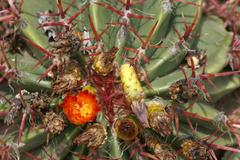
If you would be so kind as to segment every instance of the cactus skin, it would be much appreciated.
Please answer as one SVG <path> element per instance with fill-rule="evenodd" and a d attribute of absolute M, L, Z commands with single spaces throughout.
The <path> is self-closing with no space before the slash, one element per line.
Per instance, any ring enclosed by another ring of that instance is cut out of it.
<path fill-rule="evenodd" d="M 123 160 L 134 159 L 164 159 L 168 160 L 183 159 L 189 160 L 222 159 L 221 155 L 225 154 L 225 159 L 236 153 L 240 153 L 239 126 L 239 117 L 235 115 L 228 116 L 229 111 L 236 111 L 239 97 L 231 96 L 232 92 L 240 88 L 239 69 L 239 26 L 237 22 L 239 5 L 234 1 L 223 2 L 199 0 L 78 0 L 44 0 L 40 2 L 35 0 L 5 0 L 0 6 L 0 132 L 0 151 L 4 150 L 3 159 L 80 159 L 119 159 Z M 182 141 L 182 137 L 194 136 Z M 21 92 L 27 89 L 27 94 Z M 225 95 L 231 95 L 226 100 Z M 236 72 L 229 72 L 230 68 Z"/>

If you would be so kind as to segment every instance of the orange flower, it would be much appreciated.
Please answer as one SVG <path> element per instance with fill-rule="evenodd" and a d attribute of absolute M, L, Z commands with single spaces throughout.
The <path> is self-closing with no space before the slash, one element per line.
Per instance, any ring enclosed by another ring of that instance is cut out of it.
<path fill-rule="evenodd" d="M 62 106 L 64 113 L 67 117 L 70 122 L 77 125 L 85 124 L 85 123 L 93 121 L 95 117 L 100 110 L 100 108 L 97 103 L 96 96 L 92 93 L 91 93 L 87 90 L 83 91 L 81 91 L 76 95 L 69 95 L 65 97 L 63 101 Z"/>

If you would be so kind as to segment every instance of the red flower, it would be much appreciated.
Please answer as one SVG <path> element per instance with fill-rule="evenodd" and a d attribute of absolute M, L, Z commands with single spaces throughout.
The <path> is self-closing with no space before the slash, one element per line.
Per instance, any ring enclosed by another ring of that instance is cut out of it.
<path fill-rule="evenodd" d="M 70 122 L 77 125 L 85 124 L 85 123 L 93 121 L 95 117 L 100 110 L 100 108 L 98 105 L 95 95 L 86 90 L 85 91 L 81 91 L 76 95 L 69 95 L 65 97 L 63 101 L 62 106 L 64 113 L 67 117 Z"/>

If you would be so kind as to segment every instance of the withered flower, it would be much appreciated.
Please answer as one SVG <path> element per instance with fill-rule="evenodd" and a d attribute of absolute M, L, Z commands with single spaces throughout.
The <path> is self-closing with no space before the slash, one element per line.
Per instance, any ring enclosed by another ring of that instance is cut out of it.
<path fill-rule="evenodd" d="M 44 125 L 46 128 L 46 130 L 52 134 L 59 134 L 63 131 L 65 126 L 63 117 L 62 116 L 55 113 L 51 111 L 49 112 L 47 112 L 44 116 L 43 121 Z"/>
<path fill-rule="evenodd" d="M 98 55 L 95 58 L 94 56 L 94 61 L 92 67 L 94 71 L 101 75 L 105 76 L 110 73 L 113 69 L 113 61 L 115 57 L 115 53 L 119 50 L 117 48 L 113 47 L 112 49 L 107 52 L 102 52 Z"/>
<path fill-rule="evenodd" d="M 148 109 L 148 114 L 149 124 L 151 128 L 157 132 L 162 136 L 168 136 L 172 134 L 172 121 L 171 116 L 167 112 L 163 103 L 158 100 L 152 100 L 154 101 L 150 101 L 147 103 Z"/>
<path fill-rule="evenodd" d="M 66 93 L 73 89 L 78 88 L 79 86 L 78 81 L 81 80 L 81 71 L 79 65 L 73 62 L 71 62 L 63 69 L 63 73 L 58 76 L 56 81 L 52 84 L 53 93 L 56 94 L 61 95 Z"/>
<path fill-rule="evenodd" d="M 132 118 L 127 116 L 125 117 L 120 117 L 117 119 L 116 120 L 114 124 L 114 129 L 117 136 L 119 138 L 123 140 L 128 141 L 134 140 L 137 137 L 139 130 L 137 122 Z"/>
<path fill-rule="evenodd" d="M 104 126 L 98 123 L 94 123 L 94 124 L 89 126 L 86 130 L 77 137 L 75 138 L 74 143 L 80 145 L 80 144 L 84 144 L 88 146 L 88 147 L 97 148 L 101 146 L 106 142 L 107 136 L 107 132 Z"/>
<path fill-rule="evenodd" d="M 175 151 L 171 148 L 169 144 L 164 143 L 160 143 L 156 138 L 152 137 L 147 137 L 146 142 L 147 146 L 148 146 L 153 149 L 153 151 L 155 155 L 156 156 L 157 156 L 159 160 L 175 160 L 177 159 L 177 155 Z"/>
<path fill-rule="evenodd" d="M 180 80 L 176 82 L 171 85 L 169 89 L 169 93 L 171 97 L 172 100 L 175 101 L 179 103 L 185 103 L 189 100 L 197 96 L 198 96 L 199 92 L 199 90 L 193 83 L 191 86 L 188 84 L 187 80 Z"/>
<path fill-rule="evenodd" d="M 188 160 L 208 160 L 210 156 L 210 153 L 207 151 L 209 151 L 208 147 L 204 144 L 200 142 L 196 141 L 191 138 L 186 138 L 188 139 L 184 139 L 183 143 L 181 144 L 182 152 L 183 156 Z"/>

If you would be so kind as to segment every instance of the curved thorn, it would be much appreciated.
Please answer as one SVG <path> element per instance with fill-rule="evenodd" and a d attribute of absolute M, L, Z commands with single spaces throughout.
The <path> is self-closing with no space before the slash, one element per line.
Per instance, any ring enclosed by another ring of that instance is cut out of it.
<path fill-rule="evenodd" d="M 63 9 L 62 2 L 61 0 L 57 0 L 57 5 L 59 12 L 60 15 L 63 20 L 65 17 L 65 16 Z"/>
<path fill-rule="evenodd" d="M 33 42 L 27 38 L 23 36 L 21 36 L 21 38 L 28 42 L 30 45 L 38 49 L 46 55 L 50 57 L 53 55 L 51 52 L 49 52 L 39 45 Z"/>
<path fill-rule="evenodd" d="M 41 76 L 38 80 L 39 83 L 43 78 L 45 78 L 47 76 L 48 72 L 50 72 L 56 65 L 57 64 L 52 64 Z"/>
<path fill-rule="evenodd" d="M 153 19 L 155 18 L 151 16 L 137 15 L 139 14 L 128 13 L 127 16 L 129 18 L 142 19 Z"/>
<path fill-rule="evenodd" d="M 75 4 L 76 0 L 73 0 L 69 5 L 63 12 L 65 15 L 67 11 Z"/>
<path fill-rule="evenodd" d="M 38 65 L 43 64 L 41 63 L 49 57 L 45 55 L 44 57 L 39 60 L 38 61 L 32 68 L 33 71 Z"/>
<path fill-rule="evenodd" d="M 125 6 L 126 10 L 129 10 L 131 6 L 131 4 L 130 0 L 127 0 L 126 4 L 125 2 Z"/>
<path fill-rule="evenodd" d="M 192 56 L 190 57 L 191 63 L 191 67 L 192 73 L 191 77 L 196 78 L 196 75 L 194 62 Z"/>
<path fill-rule="evenodd" d="M 23 130 L 24 128 L 27 116 L 27 112 L 23 112 L 25 113 L 23 114 L 20 126 L 18 136 L 18 144 L 20 144 L 21 139 Z"/>
<path fill-rule="evenodd" d="M 196 84 L 200 89 L 203 93 L 204 94 L 205 94 L 209 101 L 210 100 L 211 102 L 212 99 L 208 92 L 206 88 L 201 82 L 197 81 L 196 80 Z"/>
<path fill-rule="evenodd" d="M 73 20 L 77 18 L 80 14 L 84 12 L 86 8 L 88 8 L 90 5 L 90 3 L 87 3 L 84 7 L 79 10 L 78 12 L 68 19 L 67 24 L 73 23 L 72 22 Z"/>
<path fill-rule="evenodd" d="M 53 26 L 61 26 L 65 27 L 69 26 L 67 25 L 63 22 L 48 22 L 46 23 L 42 23 L 44 24 L 40 25 L 40 27 Z"/>
<path fill-rule="evenodd" d="M 128 30 L 132 32 L 141 42 L 143 45 L 144 42 L 142 38 L 141 37 L 133 27 L 129 26 L 127 26 Z"/>
<path fill-rule="evenodd" d="M 240 149 L 238 149 L 226 146 L 222 146 L 215 144 L 207 144 L 210 146 L 216 149 L 225 150 L 226 151 L 230 151 L 236 153 L 240 153 Z"/>
<path fill-rule="evenodd" d="M 88 46 L 90 47 L 81 48 L 81 51 L 85 51 L 98 49 L 97 48 L 97 46 Z"/>
<path fill-rule="evenodd" d="M 0 22 L 10 21 L 11 19 L 15 17 L 15 16 L 11 14 L 11 15 L 4 16 L 0 17 Z"/>
<path fill-rule="evenodd" d="M 11 66 L 6 55 L 4 47 L 1 45 L 1 49 L 3 57 L 8 68 L 8 69 L 12 67 Z"/>
<path fill-rule="evenodd" d="M 138 50 L 134 48 L 124 47 L 124 49 L 131 52 L 136 53 L 138 52 Z"/>
<path fill-rule="evenodd" d="M 240 71 L 229 71 L 231 72 L 226 72 L 211 74 L 200 74 L 199 77 L 203 80 L 210 78 L 221 77 L 225 76 L 229 76 L 237 74 L 240 74 Z"/>
<path fill-rule="evenodd" d="M 147 34 L 147 38 L 146 38 L 144 43 L 142 44 L 142 48 L 144 48 L 145 49 L 148 45 L 150 41 L 150 39 L 152 36 L 158 24 L 158 21 L 156 21 L 156 22 L 151 29 L 148 35 Z"/>
<path fill-rule="evenodd" d="M 100 41 L 100 37 L 97 32 L 93 22 L 89 14 L 88 17 L 91 29 L 92 29 L 94 36 L 94 38 L 97 40 L 95 41 Z"/>
<path fill-rule="evenodd" d="M 94 4 L 96 4 L 106 8 L 107 9 L 108 9 L 114 12 L 120 16 L 124 16 L 124 12 L 120 11 L 117 9 L 107 4 L 99 2 L 94 2 Z"/>

